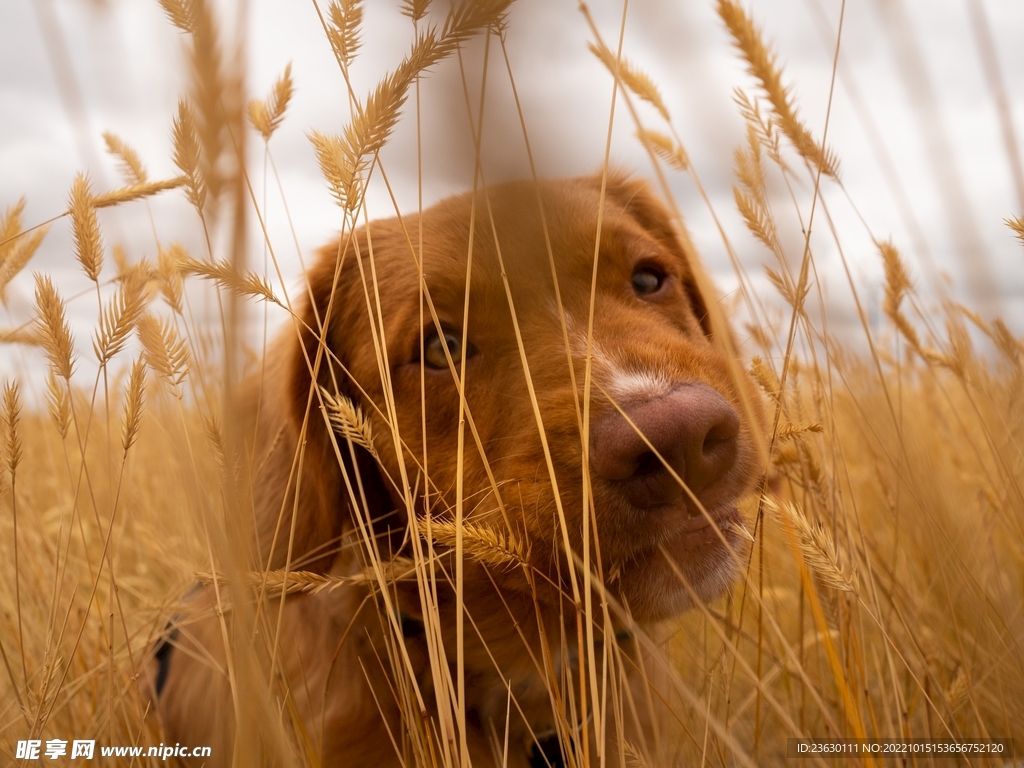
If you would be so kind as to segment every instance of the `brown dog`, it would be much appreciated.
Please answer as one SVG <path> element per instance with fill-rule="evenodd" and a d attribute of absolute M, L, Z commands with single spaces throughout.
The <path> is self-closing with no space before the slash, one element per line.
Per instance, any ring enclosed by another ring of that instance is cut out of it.
<path fill-rule="evenodd" d="M 443 751 L 474 765 L 560 765 L 571 749 L 579 764 L 607 748 L 606 765 L 618 765 L 629 749 L 648 753 L 649 701 L 632 633 L 717 596 L 735 577 L 742 546 L 736 502 L 762 472 L 755 436 L 764 421 L 758 398 L 712 331 L 707 304 L 669 216 L 643 183 L 612 176 L 602 197 L 601 177 L 500 185 L 479 194 L 449 198 L 418 216 L 374 222 L 323 254 L 308 276 L 311 298 L 301 311 L 302 332 L 287 334 L 269 354 L 253 472 L 258 561 L 265 567 L 353 577 L 350 585 L 265 606 L 271 689 L 291 744 L 313 765 L 384 766 L 443 764 Z M 212 764 L 226 764 L 245 749 L 230 736 L 246 705 L 225 653 L 231 616 L 216 618 L 209 587 L 159 646 L 150 676 L 166 741 L 214 747 Z M 618 705 L 595 718 L 593 687 L 614 645 L 626 683 L 611 682 Z M 372 428 L 371 444 L 354 432 L 327 426 L 334 399 L 359 405 Z M 464 519 L 461 561 L 451 553 L 452 538 L 424 536 L 425 521 L 449 522 Z M 403 580 L 359 583 L 361 573 L 382 574 L 394 557 L 419 569 Z M 270 643 L 281 615 L 280 640 Z M 507 550 L 508 566 L 494 559 Z"/>

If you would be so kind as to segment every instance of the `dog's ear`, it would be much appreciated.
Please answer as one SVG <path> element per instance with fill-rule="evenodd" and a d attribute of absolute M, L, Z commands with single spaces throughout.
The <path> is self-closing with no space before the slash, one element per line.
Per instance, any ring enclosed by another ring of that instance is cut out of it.
<path fill-rule="evenodd" d="M 357 307 L 364 306 L 356 249 L 348 241 L 321 249 L 315 266 L 306 274 L 308 289 L 298 305 L 299 336 L 289 335 L 286 349 L 284 405 L 287 431 L 295 436 L 290 462 L 301 452 L 301 470 L 288 473 L 296 479 L 282 481 L 291 488 L 284 496 L 284 512 L 274 511 L 280 521 L 273 561 L 281 560 L 286 552 L 292 513 L 296 514 L 292 562 L 310 570 L 326 570 L 337 551 L 339 539 L 352 525 L 352 498 L 370 521 L 381 521 L 393 507 L 376 460 L 363 446 L 351 445 L 342 435 L 333 435 L 324 411 L 324 393 L 360 404 L 358 391 L 349 379 L 346 344 L 360 343 L 354 328 L 345 329 Z"/>
<path fill-rule="evenodd" d="M 673 222 L 671 214 L 643 180 L 630 178 L 624 173 L 612 171 L 607 179 L 606 196 L 618 204 L 652 236 L 678 258 L 683 267 L 682 282 L 692 309 L 704 333 L 710 338 L 714 336 L 712 322 L 708 309 L 709 304 L 701 287 L 702 281 L 696 273 L 700 267 L 688 237 Z M 600 186 L 600 174 L 596 180 Z"/>

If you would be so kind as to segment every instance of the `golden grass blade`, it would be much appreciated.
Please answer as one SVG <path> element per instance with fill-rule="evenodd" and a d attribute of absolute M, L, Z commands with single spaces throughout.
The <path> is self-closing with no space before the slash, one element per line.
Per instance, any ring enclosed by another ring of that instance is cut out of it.
<path fill-rule="evenodd" d="M 82 174 L 78 174 L 73 182 L 69 211 L 72 221 L 76 257 L 90 279 L 97 283 L 102 268 L 103 254 L 98 222 L 88 179 Z"/>
<path fill-rule="evenodd" d="M 66 381 L 70 381 L 73 371 L 74 349 L 73 339 L 67 322 L 65 306 L 49 276 L 37 275 L 35 276 L 36 284 L 36 293 L 37 321 L 40 328 L 45 353 L 54 370 Z"/>

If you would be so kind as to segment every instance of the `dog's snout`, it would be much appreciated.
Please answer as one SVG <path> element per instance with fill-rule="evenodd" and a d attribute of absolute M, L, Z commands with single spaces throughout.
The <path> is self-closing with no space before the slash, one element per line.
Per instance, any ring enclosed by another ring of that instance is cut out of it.
<path fill-rule="evenodd" d="M 724 476 L 735 463 L 740 423 L 737 412 L 720 393 L 704 383 L 683 384 L 662 397 L 624 406 L 621 413 L 616 410 L 596 422 L 591 431 L 591 465 L 596 475 L 618 487 L 631 505 L 645 509 L 685 502 L 686 492 L 665 465 L 669 466 L 696 496 Z"/>

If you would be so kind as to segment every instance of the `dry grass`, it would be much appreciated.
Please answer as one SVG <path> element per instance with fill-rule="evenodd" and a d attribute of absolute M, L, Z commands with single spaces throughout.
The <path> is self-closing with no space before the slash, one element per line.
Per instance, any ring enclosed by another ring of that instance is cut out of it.
<path fill-rule="evenodd" d="M 749 366 L 775 416 L 769 441 L 774 495 L 748 499 L 746 512 L 755 545 L 743 578 L 725 599 L 680 618 L 664 651 L 674 671 L 657 684 L 677 717 L 671 738 L 679 765 L 783 765 L 787 736 L 1012 737 L 1024 742 L 1024 344 L 1003 324 L 949 302 L 938 317 L 923 315 L 909 270 L 894 245 L 876 237 L 886 283 L 877 288 L 889 326 L 873 336 L 862 314 L 869 352 L 858 356 L 814 320 L 813 250 L 788 254 L 777 233 L 782 219 L 813 208 L 827 177 L 838 177 L 838 160 L 801 122 L 777 58 L 740 5 L 719 0 L 720 14 L 760 90 L 736 95 L 749 140 L 736 150 L 736 202 L 749 232 L 778 262 L 767 273 L 789 318 L 776 339 L 764 321 L 750 333 L 762 350 Z M 233 261 L 190 255 L 177 244 L 158 242 L 158 261 L 109 263 L 96 210 L 182 187 L 210 241 L 211 229 L 232 230 L 230 196 L 248 206 L 241 163 L 227 162 L 245 99 L 213 17 L 202 0 L 161 0 L 172 22 L 191 36 L 192 91 L 173 117 L 173 160 L 181 176 L 152 183 L 138 154 L 112 133 L 104 138 L 125 172 L 125 187 L 97 196 L 83 174 L 74 179 L 68 212 L 78 263 L 96 287 L 95 378 L 80 374 L 64 298 L 47 275 L 36 276 L 36 315 L 30 326 L 1 331 L 0 342 L 38 345 L 49 370 L 46 380 L 5 383 L 0 426 L 0 761 L 12 761 L 18 739 L 84 736 L 108 744 L 157 743 L 136 684 L 142 662 L 184 591 L 198 579 L 256 599 L 431 576 L 430 560 L 385 560 L 368 546 L 366 573 L 343 577 L 261 570 L 238 542 L 246 503 L 237 499 L 240 437 L 232 433 L 231 391 L 240 373 L 223 362 L 236 337 L 231 302 L 248 300 L 290 306 L 289 296 Z M 364 100 L 352 94 L 354 121 L 340 134 L 309 133 L 330 191 L 354 227 L 380 148 L 388 139 L 419 75 L 456 51 L 471 35 L 495 32 L 508 1 L 461 6 L 431 28 L 423 25 L 426 3 L 406 3 L 419 32 L 408 57 Z M 412 534 L 434 558 L 469 558 L 499 568 L 526 568 L 528 544 L 477 524 L 434 518 Z M 640 140 L 671 172 L 694 173 L 655 84 L 596 39 L 592 49 L 630 94 L 655 106 L 664 127 L 635 126 Z M 0 220 L 0 290 L 29 263 L 47 230 L 27 227 L 16 204 Z M 335 0 L 324 17 L 325 34 L 344 74 L 359 50 L 360 3 Z M 294 85 L 288 68 L 263 101 L 248 101 L 247 117 L 268 145 L 284 119 Z M 323 401 L 340 435 L 371 449 L 376 436 L 357 406 L 327 397 Z M 217 339 L 192 320 L 188 298 L 200 280 L 213 285 L 225 322 Z M 793 190 L 793 211 L 773 211 L 768 186 Z M 275 688 L 267 692 L 287 729 L 291 710 Z M 628 745 L 625 765 L 649 765 L 642 745 Z M 761 298 L 745 292 L 755 325 L 767 318 Z M 25 407 L 24 391 L 41 392 L 46 410 Z M 436 764 L 457 764 L 459 745 L 432 745 L 453 750 Z M 590 765 L 617 765 L 618 757 L 590 755 Z M 316 766 L 315 750 L 307 744 L 299 759 Z M 1024 241 L 1024 218 L 1006 223 Z"/>

